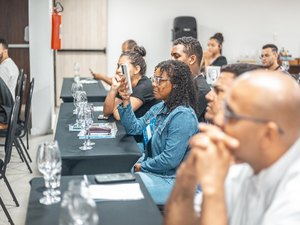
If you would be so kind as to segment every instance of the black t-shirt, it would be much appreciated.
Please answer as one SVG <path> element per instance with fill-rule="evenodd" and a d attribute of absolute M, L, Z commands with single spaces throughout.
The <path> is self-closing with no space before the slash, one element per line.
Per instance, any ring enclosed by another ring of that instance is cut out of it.
<path fill-rule="evenodd" d="M 222 56 L 220 56 L 212 62 L 210 66 L 220 66 L 227 65 L 227 61 L 226 57 Z"/>
<path fill-rule="evenodd" d="M 194 82 L 196 86 L 197 97 L 198 101 L 197 104 L 198 110 L 197 115 L 199 123 L 200 122 L 204 122 L 205 120 L 205 116 L 207 104 L 207 99 L 206 101 L 205 95 L 211 90 L 210 87 L 206 81 L 206 79 L 201 75 L 198 76 L 194 78 Z"/>
<path fill-rule="evenodd" d="M 141 117 L 155 104 L 159 102 L 154 98 L 152 83 L 150 79 L 146 76 L 142 76 L 140 80 L 138 82 L 136 86 L 136 87 L 133 88 L 133 92 L 130 97 L 134 97 L 140 99 L 143 103 L 143 104 L 140 108 L 135 111 L 135 114 L 137 118 Z M 118 98 L 122 99 L 119 94 L 117 94 L 117 98 Z"/>

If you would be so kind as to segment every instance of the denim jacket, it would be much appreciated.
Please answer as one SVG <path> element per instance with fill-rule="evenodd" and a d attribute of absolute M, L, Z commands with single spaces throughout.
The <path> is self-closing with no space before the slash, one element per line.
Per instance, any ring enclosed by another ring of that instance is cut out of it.
<path fill-rule="evenodd" d="M 118 108 L 118 109 L 122 124 L 129 135 L 139 135 L 143 134 L 143 130 L 149 123 L 152 118 L 156 116 L 156 121 L 154 127 L 154 131 L 151 140 L 151 145 L 152 157 L 147 159 L 141 163 L 141 172 L 147 172 L 164 177 L 175 177 L 176 170 L 184 159 L 188 150 L 188 142 L 192 135 L 194 135 L 198 130 L 197 126 L 198 122 L 197 117 L 194 111 L 191 107 L 179 106 L 170 112 L 168 114 L 164 102 L 161 102 L 151 107 L 149 111 L 141 118 L 137 119 L 133 113 L 131 104 L 125 107 L 121 103 Z"/>

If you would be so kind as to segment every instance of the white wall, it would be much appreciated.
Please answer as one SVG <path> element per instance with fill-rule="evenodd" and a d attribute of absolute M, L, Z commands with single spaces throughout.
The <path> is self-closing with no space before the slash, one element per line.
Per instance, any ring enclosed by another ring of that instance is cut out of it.
<path fill-rule="evenodd" d="M 50 47 L 51 35 L 51 18 L 52 0 L 29 0 L 29 16 L 30 56 L 30 66 L 31 76 L 35 78 L 35 84 L 32 102 L 32 125 L 31 134 L 36 135 L 48 133 L 51 129 L 51 117 L 54 105 L 54 85 L 53 52 Z"/>
<path fill-rule="evenodd" d="M 171 32 L 174 17 L 181 16 L 192 16 L 196 17 L 198 25 L 198 39 L 205 49 L 207 41 L 215 32 L 222 32 L 225 39 L 223 53 L 231 63 L 237 59 L 246 56 L 251 57 L 258 56 L 261 46 L 270 42 L 277 44 L 279 48 L 283 46 L 288 49 L 293 56 L 300 57 L 300 31 L 299 27 L 300 19 L 300 0 L 253 0 L 249 1 L 237 0 L 155 0 L 128 0 L 124 1 L 116 0 L 108 0 L 108 74 L 111 75 L 114 73 L 117 61 L 121 51 L 121 44 L 125 39 L 132 38 L 145 47 L 147 51 L 146 59 L 148 64 L 148 70 L 147 75 L 152 75 L 155 65 L 162 60 L 170 58 L 171 38 Z"/>

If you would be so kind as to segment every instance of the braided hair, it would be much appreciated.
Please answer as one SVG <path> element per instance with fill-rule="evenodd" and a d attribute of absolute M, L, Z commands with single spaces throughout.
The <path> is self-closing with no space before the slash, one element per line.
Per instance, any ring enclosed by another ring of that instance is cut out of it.
<path fill-rule="evenodd" d="M 165 103 L 167 107 L 169 113 L 170 112 L 180 105 L 182 106 L 191 107 L 197 112 L 196 95 L 195 87 L 192 79 L 192 75 L 190 69 L 187 64 L 177 60 L 168 60 L 160 62 L 155 68 L 155 72 L 159 68 L 161 76 L 164 72 L 168 75 L 173 86 L 173 88 L 168 98 Z"/>

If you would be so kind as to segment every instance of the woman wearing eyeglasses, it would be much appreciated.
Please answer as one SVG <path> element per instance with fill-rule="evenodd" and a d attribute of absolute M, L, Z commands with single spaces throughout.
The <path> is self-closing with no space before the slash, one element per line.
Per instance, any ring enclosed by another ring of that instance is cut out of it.
<path fill-rule="evenodd" d="M 132 135 L 143 134 L 144 139 L 146 146 L 145 153 L 145 157 L 143 161 L 138 161 L 134 166 L 134 171 L 138 172 L 155 202 L 159 205 L 164 205 L 174 184 L 177 168 L 184 159 L 188 151 L 188 142 L 191 136 L 198 132 L 197 128 L 198 120 L 195 112 L 196 106 L 195 92 L 191 74 L 189 67 L 185 63 L 175 60 L 169 60 L 159 63 L 156 67 L 152 84 L 155 98 L 163 101 L 151 107 L 151 109 L 142 117 L 137 119 L 133 112 L 127 85 L 125 79 L 122 79 L 119 91 L 120 95 L 123 99 L 123 104 L 118 105 L 118 109 L 122 124 L 128 133 Z"/>

